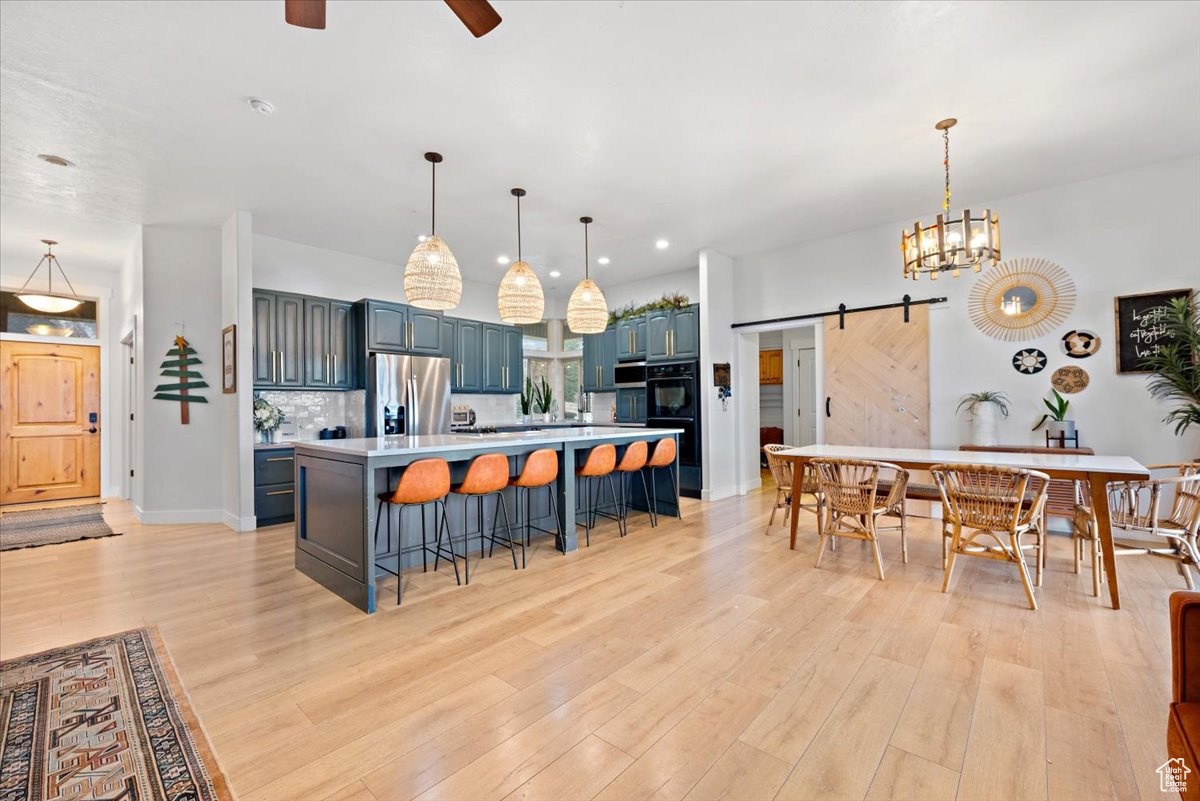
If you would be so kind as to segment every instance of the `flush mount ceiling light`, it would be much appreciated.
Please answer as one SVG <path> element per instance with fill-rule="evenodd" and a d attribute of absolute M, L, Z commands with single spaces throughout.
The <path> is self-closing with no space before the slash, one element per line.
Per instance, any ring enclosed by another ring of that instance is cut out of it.
<path fill-rule="evenodd" d="M 71 167 L 75 166 L 74 162 L 60 156 L 52 154 L 38 154 L 37 158 L 55 166 L 64 167 Z"/>
<path fill-rule="evenodd" d="M 586 216 L 579 219 L 584 226 L 585 236 L 585 276 L 571 293 L 567 309 L 567 320 L 569 329 L 575 334 L 590 334 L 601 333 L 606 329 L 608 321 L 608 311 L 606 301 L 599 287 L 589 277 L 588 225 L 594 220 Z"/>
<path fill-rule="evenodd" d="M 418 244 L 408 259 L 404 273 L 404 290 L 409 304 L 419 308 L 444 311 L 456 308 L 460 301 L 462 292 L 462 279 L 456 259 L 444 241 L 436 235 L 436 165 L 444 159 L 439 153 L 429 152 L 424 157 L 431 165 L 431 224 L 430 235 Z"/>
<path fill-rule="evenodd" d="M 41 312 L 53 314 L 70 311 L 78 307 L 83 302 L 77 296 L 58 259 L 52 252 L 52 247 L 58 243 L 44 238 L 42 242 L 47 245 L 47 251 L 15 296 L 27 306 Z M 25 292 L 26 288 L 44 263 L 47 263 L 47 293 Z M 57 267 L 71 292 L 71 297 L 55 293 L 53 287 L 53 270 Z"/>
<path fill-rule="evenodd" d="M 945 185 L 942 213 L 938 214 L 934 223 L 925 226 L 918 220 L 910 231 L 902 231 L 901 251 L 904 264 L 904 278 L 917 280 L 921 274 L 928 274 L 931 280 L 936 280 L 939 273 L 949 271 L 954 278 L 966 267 L 978 273 L 986 263 L 997 264 L 1001 258 L 998 216 L 985 208 L 982 216 L 972 217 L 970 210 L 963 210 L 961 217 L 950 218 L 950 203 L 949 130 L 957 124 L 956 118 L 948 118 L 937 123 L 934 128 L 943 132 Z"/>
<path fill-rule="evenodd" d="M 498 293 L 498 307 L 500 316 L 503 322 L 511 324 L 533 324 L 541 321 L 544 309 L 544 295 L 540 281 L 530 265 L 524 262 L 522 258 L 520 202 L 526 191 L 521 188 L 512 188 L 511 193 L 517 200 L 517 230 L 518 258 L 507 271 L 501 282 Z"/>

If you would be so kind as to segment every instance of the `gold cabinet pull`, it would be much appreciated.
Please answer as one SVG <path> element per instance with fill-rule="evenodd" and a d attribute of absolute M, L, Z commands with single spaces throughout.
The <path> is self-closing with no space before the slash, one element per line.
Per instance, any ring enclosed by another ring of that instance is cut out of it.
<path fill-rule="evenodd" d="M 290 461 L 294 461 L 294 457 L 290 456 L 286 457 L 271 457 L 264 460 L 267 462 L 275 462 Z"/>
<path fill-rule="evenodd" d="M 264 494 L 268 496 L 273 496 L 290 494 L 294 494 L 294 489 L 290 489 L 286 490 L 270 491 Z"/>
<path fill-rule="evenodd" d="M 332 357 L 333 371 L 333 379 L 336 384 L 338 371 L 337 356 L 335 353 Z"/>
<path fill-rule="evenodd" d="M 272 349 L 271 352 L 271 365 L 272 369 L 271 380 L 272 384 L 277 382 L 276 363 L 276 350 Z"/>

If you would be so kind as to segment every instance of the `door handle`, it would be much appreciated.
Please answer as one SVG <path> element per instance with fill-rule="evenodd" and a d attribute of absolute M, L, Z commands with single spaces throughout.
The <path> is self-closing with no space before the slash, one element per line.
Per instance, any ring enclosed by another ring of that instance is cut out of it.
<path fill-rule="evenodd" d="M 276 350 L 272 349 L 271 352 L 271 366 L 272 370 L 271 377 L 271 382 L 275 383 L 279 380 L 277 379 L 276 364 Z"/>
<path fill-rule="evenodd" d="M 88 429 L 87 428 L 87 433 L 93 434 L 97 433 L 98 429 L 94 426 L 93 426 Z"/>
<path fill-rule="evenodd" d="M 285 363 L 285 351 L 281 349 L 279 352 L 279 379 L 280 383 L 286 382 L 286 373 L 284 365 Z"/>
<path fill-rule="evenodd" d="M 337 380 L 338 370 L 337 356 L 335 353 L 332 357 L 333 371 L 333 379 L 336 384 Z"/>
<path fill-rule="evenodd" d="M 827 418 L 831 417 L 831 413 L 830 408 L 831 398 L 827 396 L 826 400 L 825 409 Z"/>
<path fill-rule="evenodd" d="M 331 364 L 331 355 L 327 353 L 326 356 L 326 377 L 327 381 L 330 381 L 332 377 Z"/>

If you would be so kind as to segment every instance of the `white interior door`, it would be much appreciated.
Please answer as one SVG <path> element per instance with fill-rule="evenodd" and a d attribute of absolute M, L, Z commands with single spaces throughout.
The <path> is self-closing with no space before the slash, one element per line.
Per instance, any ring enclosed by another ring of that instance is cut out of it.
<path fill-rule="evenodd" d="M 792 396 L 795 400 L 795 409 L 792 415 L 793 429 L 790 441 L 800 446 L 817 444 L 816 363 L 816 352 L 814 347 L 794 350 L 797 368 L 794 372 L 794 383 Z"/>

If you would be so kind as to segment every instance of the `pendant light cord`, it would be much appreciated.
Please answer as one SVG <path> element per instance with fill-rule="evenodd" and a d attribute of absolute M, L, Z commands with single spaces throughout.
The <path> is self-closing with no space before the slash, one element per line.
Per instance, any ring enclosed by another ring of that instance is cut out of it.
<path fill-rule="evenodd" d="M 53 288 L 53 271 L 55 266 L 57 266 L 73 297 L 78 300 L 78 295 L 62 267 L 52 252 L 52 246 L 47 246 L 47 253 L 43 255 L 31 273 L 16 294 L 22 294 L 26 288 L 41 267 L 43 263 L 47 263 L 48 281 L 48 290 L 47 294 L 54 295 Z"/>
<path fill-rule="evenodd" d="M 518 262 L 523 261 L 522 257 L 521 240 L 521 195 L 516 195 L 517 205 L 517 222 L 518 244 Z"/>
<path fill-rule="evenodd" d="M 29 276 L 16 294 L 22 294 L 29 283 L 36 274 L 42 265 L 46 260 L 47 256 L 43 256 L 39 261 Z M 50 280 L 47 287 L 52 287 L 52 268 L 48 268 L 48 272 Z"/>
<path fill-rule="evenodd" d="M 585 227 L 585 279 L 590 278 L 589 270 L 590 260 L 588 244 L 588 223 L 584 223 Z"/>
<path fill-rule="evenodd" d="M 436 162 L 431 161 L 431 229 L 430 233 L 431 237 L 436 235 Z"/>

